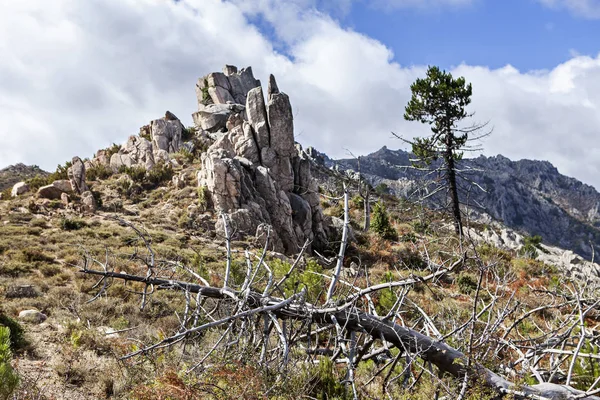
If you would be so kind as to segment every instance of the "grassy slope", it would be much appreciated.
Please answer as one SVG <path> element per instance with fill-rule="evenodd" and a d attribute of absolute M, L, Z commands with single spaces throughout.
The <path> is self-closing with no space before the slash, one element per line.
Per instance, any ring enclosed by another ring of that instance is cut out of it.
<path fill-rule="evenodd" d="M 46 398 L 69 399 L 105 398 L 111 397 L 149 399 L 167 395 L 177 399 L 204 397 L 223 398 L 258 398 L 275 382 L 265 371 L 259 371 L 253 362 L 245 364 L 214 361 L 217 366 L 194 378 L 178 376 L 183 361 L 174 354 L 156 355 L 141 363 L 132 362 L 118 363 L 114 357 L 129 352 L 139 343 L 151 343 L 177 330 L 179 324 L 174 312 L 183 310 L 182 296 L 165 291 L 156 292 L 145 311 L 140 311 L 139 286 L 115 284 L 97 301 L 86 303 L 93 296 L 95 280 L 78 272 L 83 248 L 103 261 L 108 248 L 111 262 L 118 270 L 131 273 L 145 273 L 141 262 L 129 258 L 132 253 L 144 250 L 141 242 L 130 229 L 119 225 L 112 217 L 116 216 L 148 229 L 159 257 L 179 260 L 202 274 L 213 284 L 221 283 L 224 263 L 223 243 L 213 233 L 188 215 L 188 207 L 199 204 L 193 177 L 186 188 L 176 189 L 166 182 L 151 190 L 136 190 L 134 194 L 122 192 L 122 177 L 116 175 L 102 181 L 92 182 L 92 189 L 102 194 L 103 207 L 95 216 L 82 216 L 53 202 L 47 212 L 36 208 L 29 197 L 0 202 L 0 304 L 4 315 L 15 318 L 22 309 L 36 308 L 49 316 L 42 325 L 25 325 L 29 346 L 18 354 L 17 368 L 24 380 L 21 392 L 41 389 Z M 370 284 L 413 274 L 423 274 L 423 249 L 436 263 L 451 259 L 458 250 L 455 239 L 446 233 L 441 216 L 389 197 L 386 201 L 399 241 L 383 240 L 374 233 L 358 234 L 357 242 L 347 252 L 346 267 L 354 263 L 357 270 L 368 268 Z M 480 248 L 482 260 L 495 263 L 493 272 L 504 275 L 508 284 L 500 288 L 493 282 L 491 273 L 486 276 L 486 287 L 505 301 L 513 292 L 524 308 L 533 308 L 549 300 L 532 290 L 538 287 L 553 287 L 559 280 L 551 268 L 507 252 L 485 246 Z M 461 272 L 435 284 L 415 287 L 408 297 L 434 319 L 438 331 L 447 332 L 469 318 L 477 266 L 472 262 Z M 303 394 L 315 395 L 326 386 L 331 395 L 340 390 L 334 383 L 343 378 L 343 368 L 321 367 L 296 369 L 272 392 L 283 398 L 297 398 Z M 40 296 L 29 298 L 7 298 L 6 294 L 16 285 L 33 285 Z M 418 308 L 407 303 L 403 309 L 404 323 L 424 329 Z M 382 314 L 395 302 L 395 294 L 384 290 L 374 298 Z M 361 389 L 361 396 L 380 397 L 383 375 Z M 358 368 L 357 381 L 364 384 L 370 374 L 378 368 L 372 361 Z M 516 329 L 519 335 L 533 335 L 538 316 L 534 316 Z M 432 387 L 422 384 L 410 398 L 431 398 Z M 324 205 L 327 214 L 341 215 L 340 203 L 329 199 Z M 109 339 L 98 330 L 108 326 L 116 330 L 131 329 Z M 352 211 L 353 225 L 358 228 L 361 216 L 359 204 L 355 200 Z M 323 279 L 302 275 L 298 279 L 308 279 L 319 288 L 327 285 Z M 197 343 L 198 350 L 213 343 L 216 337 L 208 335 Z M 360 272 L 353 283 L 359 287 L 367 284 L 365 274 Z M 196 171 L 198 164 L 187 164 L 175 173 Z M 251 242 L 234 243 L 237 250 L 254 248 Z M 462 346 L 460 335 L 449 344 Z M 208 382 L 217 384 L 221 389 L 208 389 Z M 317 290 L 314 295 L 318 299 L 323 290 Z M 239 251 L 235 261 L 241 265 Z M 285 268 L 276 271 L 281 277 Z"/>

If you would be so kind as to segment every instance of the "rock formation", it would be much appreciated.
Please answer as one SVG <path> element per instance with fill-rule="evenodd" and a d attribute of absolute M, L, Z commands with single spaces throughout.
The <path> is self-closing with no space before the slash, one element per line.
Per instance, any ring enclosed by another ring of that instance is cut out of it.
<path fill-rule="evenodd" d="M 72 160 L 72 165 L 68 168 L 67 172 L 69 179 L 72 191 L 77 194 L 81 194 L 90 190 L 85 180 L 86 178 L 85 173 L 86 169 L 82 160 L 78 157 L 74 157 Z"/>
<path fill-rule="evenodd" d="M 16 197 L 29 191 L 29 185 L 24 182 L 17 182 L 13 187 L 11 191 L 11 195 L 12 197 Z"/>
<path fill-rule="evenodd" d="M 198 184 L 209 192 L 215 210 L 226 215 L 229 229 L 243 234 L 261 236 L 270 231 L 270 242 L 274 250 L 289 253 L 296 253 L 307 239 L 315 246 L 320 248 L 327 242 L 316 183 L 312 178 L 308 159 L 294 141 L 292 108 L 288 96 L 280 92 L 273 76 L 270 77 L 266 104 L 259 81 L 253 78 L 250 67 L 237 72 L 235 67 L 227 66 L 224 73 L 214 73 L 200 79 L 197 88 L 199 112 L 194 113 L 194 121 L 203 129 L 211 125 L 214 132 L 221 131 L 214 142 L 202 156 L 202 168 L 198 175 Z M 224 232 L 223 218 L 219 218 L 216 230 Z M 213 104 L 207 105 L 207 92 Z"/>
<path fill-rule="evenodd" d="M 125 144 L 120 148 L 118 152 L 112 155 L 109 162 L 111 169 L 116 172 L 123 167 L 132 167 L 136 166 L 143 167 L 148 170 L 154 167 L 155 163 L 171 161 L 169 154 L 179 151 L 183 147 L 182 139 L 182 135 L 185 128 L 178 118 L 171 112 L 167 110 L 165 117 L 151 121 L 149 125 L 146 125 L 140 128 L 140 134 L 130 136 Z M 101 154 L 96 157 L 102 162 L 101 155 L 106 159 L 106 154 Z"/>

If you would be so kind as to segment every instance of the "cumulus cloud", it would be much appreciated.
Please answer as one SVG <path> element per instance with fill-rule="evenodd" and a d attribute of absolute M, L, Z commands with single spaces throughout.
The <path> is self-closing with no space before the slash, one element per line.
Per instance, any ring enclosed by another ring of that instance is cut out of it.
<path fill-rule="evenodd" d="M 395 63 L 392 51 L 382 43 L 357 32 L 343 28 L 325 12 L 316 10 L 311 0 L 288 2 L 264 0 L 222 2 L 218 0 L 188 0 L 175 3 L 161 0 L 90 1 L 56 0 L 49 9 L 43 0 L 9 3 L 0 17 L 0 166 L 18 162 L 33 163 L 49 170 L 75 155 L 87 156 L 113 142 L 122 143 L 141 126 L 171 110 L 187 124 L 191 124 L 190 114 L 196 109 L 194 83 L 200 75 L 221 69 L 224 63 L 254 67 L 255 75 L 265 83 L 269 73 L 276 75 L 281 89 L 290 95 L 294 111 L 297 140 L 304 145 L 312 145 L 334 157 L 368 153 L 386 145 L 394 149 L 402 144 L 391 136 L 391 130 L 408 138 L 428 132 L 425 126 L 403 121 L 403 109 L 410 96 L 409 84 L 424 74 L 426 66 L 403 66 Z M 563 172 L 600 187 L 598 159 L 600 147 L 595 140 L 600 123 L 600 58 L 577 56 L 549 71 L 519 71 L 509 66 L 498 69 L 466 65 L 457 66 L 452 73 L 465 76 L 474 86 L 472 109 L 480 121 L 490 120 L 495 133 L 483 143 L 488 155 L 500 153 L 512 158 L 549 159 Z M 249 20 L 260 16 L 276 33 L 265 37 Z M 286 47 L 285 55 L 278 52 L 273 36 Z"/>
<path fill-rule="evenodd" d="M 565 9 L 578 16 L 590 19 L 596 19 L 600 18 L 600 1 L 596 0 L 537 0 L 542 4 L 555 9 Z"/>

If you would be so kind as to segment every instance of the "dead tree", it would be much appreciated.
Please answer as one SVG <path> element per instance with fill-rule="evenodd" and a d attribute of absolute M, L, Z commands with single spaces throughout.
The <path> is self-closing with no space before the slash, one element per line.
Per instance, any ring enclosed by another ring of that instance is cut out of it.
<path fill-rule="evenodd" d="M 362 362 L 388 354 L 386 364 L 375 373 L 372 379 L 391 365 L 384 380 L 386 394 L 391 390 L 391 382 L 403 382 L 404 387 L 415 385 L 423 375 L 433 379 L 447 398 L 463 398 L 469 388 L 477 384 L 487 388 L 498 398 L 549 400 L 560 399 L 598 399 L 600 378 L 595 379 L 584 392 L 568 386 L 573 382 L 575 368 L 581 361 L 600 357 L 584 349 L 599 345 L 599 335 L 586 326 L 586 318 L 597 313 L 599 302 L 591 288 L 573 283 L 566 292 L 554 292 L 544 289 L 538 294 L 554 300 L 527 311 L 510 295 L 504 295 L 507 279 L 496 274 L 493 264 L 484 264 L 475 251 L 465 251 L 441 261 L 427 258 L 426 274 L 410 274 L 390 282 L 361 286 L 345 281 L 340 273 L 346 242 L 342 240 L 337 266 L 330 282 L 325 301 L 320 302 L 321 295 L 309 302 L 309 287 L 286 288 L 286 281 L 301 267 L 302 251 L 284 275 L 278 280 L 266 257 L 267 246 L 259 253 L 244 252 L 245 270 L 242 281 L 234 282 L 231 276 L 232 249 L 227 235 L 227 264 L 222 286 L 210 285 L 203 277 L 181 263 L 158 259 L 151 247 L 151 241 L 142 230 L 136 229 L 147 250 L 146 254 L 138 253 L 136 259 L 145 265 L 146 274 L 129 274 L 113 270 L 107 259 L 99 260 L 87 253 L 81 272 L 99 277 L 99 296 L 115 281 L 136 282 L 143 287 L 141 307 L 146 307 L 148 297 L 158 290 L 179 291 L 185 299 L 185 309 L 179 317 L 181 327 L 169 336 L 125 355 L 123 359 L 138 357 L 163 349 L 175 349 L 177 344 L 185 345 L 210 329 L 219 333 L 204 355 L 194 357 L 189 372 L 203 369 L 208 358 L 219 348 L 226 351 L 235 345 L 256 356 L 258 364 L 277 369 L 280 381 L 288 372 L 292 349 L 302 349 L 306 355 L 305 362 L 314 362 L 316 357 L 327 357 L 347 367 L 345 383 L 353 398 L 358 398 L 359 389 L 354 379 L 356 367 Z M 475 266 L 479 272 L 469 320 L 439 329 L 435 316 L 429 315 L 406 295 L 413 287 L 438 284 L 468 264 Z M 535 334 L 524 336 L 519 325 L 533 314 L 561 311 L 550 326 L 537 326 Z M 393 291 L 397 297 L 394 305 L 383 315 L 378 315 L 371 297 L 382 291 Z M 519 368 L 530 371 L 540 383 L 533 385 L 516 384 L 512 382 Z M 500 359 L 501 354 L 521 355 L 517 360 L 497 365 L 494 372 L 482 364 L 483 359 Z M 420 316 L 412 326 L 404 325 L 401 309 L 411 307 Z M 454 392 L 442 379 L 448 375 L 461 382 L 459 393 Z M 450 338 L 464 338 L 461 350 L 448 344 Z M 392 376 L 395 365 L 405 365 L 401 375 Z M 390 349 L 398 349 L 396 357 L 389 357 Z M 348 206 L 346 190 L 345 210 L 347 216 Z M 215 301 L 208 307 L 207 300 Z M 565 379 L 556 379 L 563 373 Z"/>

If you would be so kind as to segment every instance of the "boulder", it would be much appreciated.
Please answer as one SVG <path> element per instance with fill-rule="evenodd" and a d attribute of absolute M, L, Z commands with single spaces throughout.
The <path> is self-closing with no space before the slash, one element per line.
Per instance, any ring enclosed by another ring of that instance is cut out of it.
<path fill-rule="evenodd" d="M 223 72 L 213 72 L 197 80 L 196 90 L 199 107 L 212 103 L 215 104 L 226 104 L 231 103 L 246 104 L 246 96 L 249 91 L 254 88 L 260 86 L 260 81 L 254 78 L 251 66 L 240 70 L 233 66 L 226 66 Z"/>
<path fill-rule="evenodd" d="M 135 164 L 132 158 L 129 154 L 116 153 L 111 156 L 110 163 L 110 167 L 115 173 L 120 171 L 119 170 L 124 167 L 131 167 Z"/>
<path fill-rule="evenodd" d="M 80 194 L 89 190 L 89 188 L 86 183 L 85 166 L 82 160 L 78 157 L 74 157 L 72 160 L 72 165 L 68 168 L 67 172 L 69 179 L 72 191 L 78 194 Z"/>
<path fill-rule="evenodd" d="M 37 193 L 39 197 L 46 199 L 54 200 L 56 199 L 60 199 L 62 194 L 66 192 L 53 184 L 49 185 L 43 186 L 38 189 Z"/>
<path fill-rule="evenodd" d="M 201 105 L 198 112 L 193 113 L 192 116 L 195 125 L 208 132 L 213 133 L 224 129 L 231 114 L 243 112 L 246 107 L 240 104 L 210 104 L 205 106 Z"/>
<path fill-rule="evenodd" d="M 153 152 L 153 146 L 151 142 L 143 137 L 135 135 L 131 135 L 122 149 L 123 154 L 128 154 L 133 164 L 140 165 L 149 170 L 155 165 L 155 160 Z"/>
<path fill-rule="evenodd" d="M 19 313 L 18 317 L 21 321 L 29 323 L 39 324 L 43 322 L 47 319 L 46 315 L 37 310 L 32 309 L 30 310 L 24 310 Z"/>
<path fill-rule="evenodd" d="M 61 196 L 61 201 L 66 207 L 69 204 L 70 200 L 70 199 L 67 193 L 62 193 Z"/>
<path fill-rule="evenodd" d="M 88 214 L 92 214 L 96 212 L 97 208 L 97 203 L 91 191 L 87 191 L 81 194 L 82 213 L 83 212 Z"/>
<path fill-rule="evenodd" d="M 52 183 L 52 185 L 63 192 L 68 193 L 73 191 L 71 183 L 69 180 L 57 180 Z"/>
<path fill-rule="evenodd" d="M 182 143 L 181 137 L 184 128 L 182 124 L 178 119 L 174 120 L 163 118 L 155 120 L 150 123 L 151 130 L 152 144 L 154 152 L 159 150 L 163 150 L 169 153 L 173 153 L 179 151 Z"/>
<path fill-rule="evenodd" d="M 24 182 L 17 182 L 13 187 L 11 191 L 11 195 L 12 197 L 16 197 L 29 191 L 30 189 L 29 185 Z"/>

